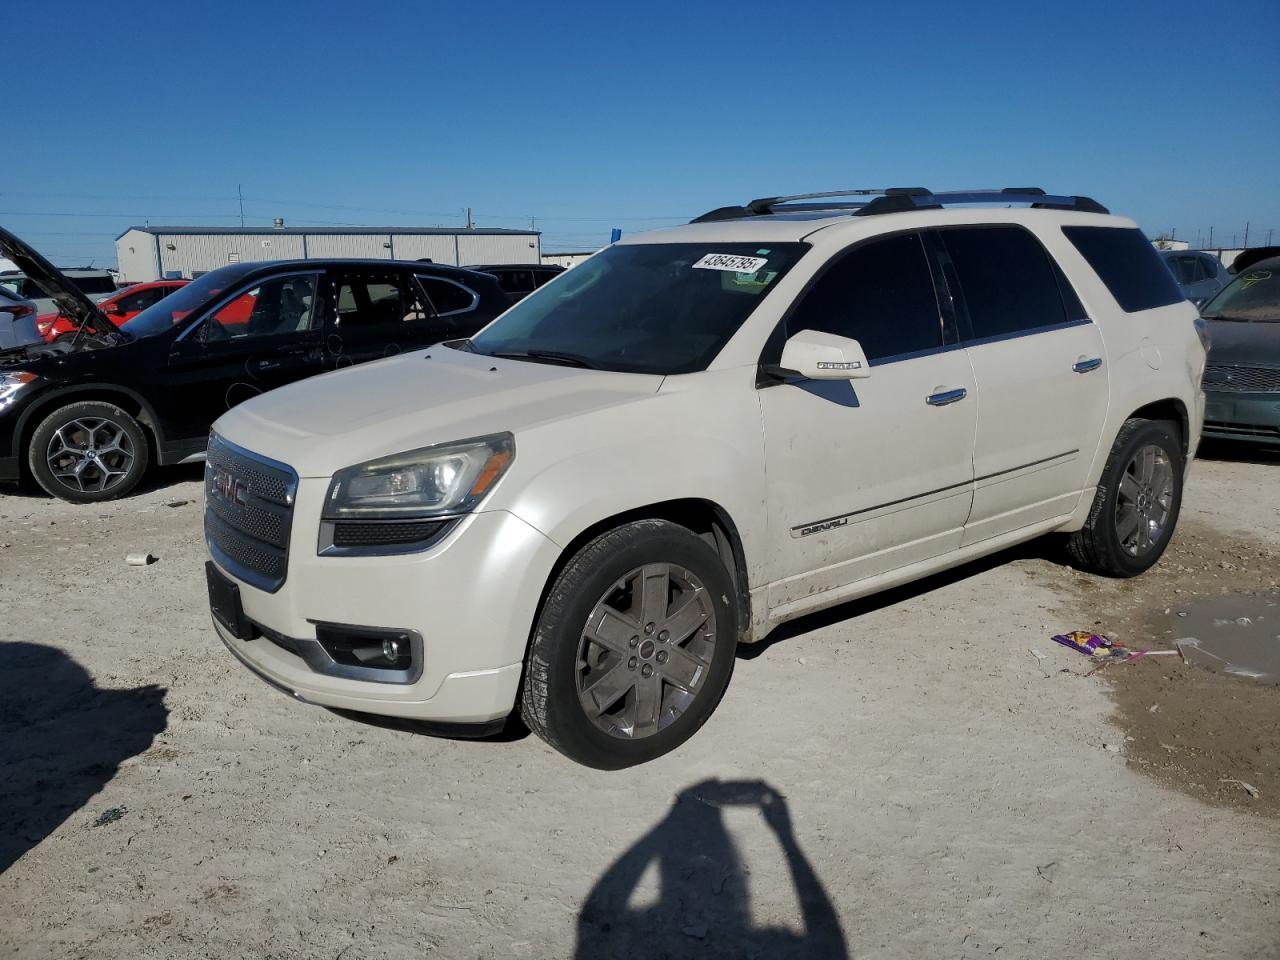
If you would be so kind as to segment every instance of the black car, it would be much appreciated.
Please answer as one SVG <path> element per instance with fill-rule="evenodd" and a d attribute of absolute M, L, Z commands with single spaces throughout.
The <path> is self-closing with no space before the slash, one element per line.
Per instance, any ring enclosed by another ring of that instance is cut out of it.
<path fill-rule="evenodd" d="M 496 277 L 503 290 L 514 300 L 519 300 L 566 270 L 563 266 L 548 264 L 503 264 L 501 265 L 470 265 L 466 269 L 483 272 Z"/>
<path fill-rule="evenodd" d="M 459 268 L 410 262 L 350 260 L 315 260 L 233 264 L 203 275 L 118 328 L 48 261 L 15 236 L 0 228 L 0 251 L 53 295 L 61 312 L 80 324 L 74 338 L 0 353 L 0 481 L 15 481 L 28 472 L 50 494 L 75 502 L 101 501 L 124 495 L 138 483 L 150 462 L 172 464 L 201 459 L 212 422 L 233 405 L 278 386 L 322 372 L 473 334 L 512 302 L 492 276 Z"/>

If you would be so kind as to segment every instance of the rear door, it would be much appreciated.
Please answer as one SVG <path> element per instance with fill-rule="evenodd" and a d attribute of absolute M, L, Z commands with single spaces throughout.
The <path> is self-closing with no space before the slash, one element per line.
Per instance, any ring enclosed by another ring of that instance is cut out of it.
<path fill-rule="evenodd" d="M 319 335 L 325 304 L 319 272 L 305 271 L 258 280 L 230 295 L 174 342 L 165 373 L 169 408 L 178 427 L 174 440 L 203 435 L 221 414 L 244 400 L 322 371 Z"/>
<path fill-rule="evenodd" d="M 933 234 L 944 275 L 957 306 L 965 347 L 976 378 L 978 397 L 974 460 L 975 492 L 963 540 L 965 546 L 1072 512 L 1079 500 L 1106 413 L 1108 387 L 1102 339 L 1060 269 L 1033 233 L 1019 225 L 1003 224 L 938 229 Z"/>
<path fill-rule="evenodd" d="M 326 364 L 331 367 L 347 366 L 428 346 L 448 337 L 441 323 L 415 283 L 411 274 L 400 269 L 341 270 L 331 273 L 327 281 L 335 308 L 330 314 L 324 330 L 323 340 Z"/>

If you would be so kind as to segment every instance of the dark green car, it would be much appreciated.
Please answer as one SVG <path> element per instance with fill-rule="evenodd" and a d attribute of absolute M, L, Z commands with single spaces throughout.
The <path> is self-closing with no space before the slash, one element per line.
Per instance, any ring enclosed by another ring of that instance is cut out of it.
<path fill-rule="evenodd" d="M 1204 437 L 1249 441 L 1280 446 L 1280 256 L 1253 263 L 1201 309 L 1206 321 L 1211 344 L 1202 386 L 1207 398 L 1203 433 Z"/>

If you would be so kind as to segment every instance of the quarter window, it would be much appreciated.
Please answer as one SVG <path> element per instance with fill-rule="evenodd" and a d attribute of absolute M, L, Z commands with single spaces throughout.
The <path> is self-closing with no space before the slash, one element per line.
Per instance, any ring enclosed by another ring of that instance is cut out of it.
<path fill-rule="evenodd" d="M 929 264 L 919 235 L 907 234 L 869 242 L 837 256 L 807 293 L 786 324 L 790 335 L 806 329 L 857 339 L 871 362 L 882 361 L 943 346 L 942 327 Z"/>
<path fill-rule="evenodd" d="M 986 226 L 943 230 L 939 232 L 951 262 L 969 318 L 972 338 L 979 341 L 1015 335 L 1063 323 L 1067 320 L 1062 294 L 1049 256 L 1036 238 L 1026 230 L 1012 226 Z"/>
<path fill-rule="evenodd" d="M 418 278 L 437 313 L 442 316 L 471 310 L 478 301 L 478 296 L 468 288 L 443 278 L 424 275 L 419 275 Z"/>
<path fill-rule="evenodd" d="M 1183 294 L 1152 245 L 1139 229 L 1106 227 L 1064 227 L 1062 231 L 1095 271 L 1124 311 L 1136 312 L 1177 303 L 1184 299 Z"/>

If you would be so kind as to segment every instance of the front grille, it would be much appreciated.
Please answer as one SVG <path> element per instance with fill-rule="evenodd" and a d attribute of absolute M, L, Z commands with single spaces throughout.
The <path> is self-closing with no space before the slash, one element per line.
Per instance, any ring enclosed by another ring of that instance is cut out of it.
<path fill-rule="evenodd" d="M 1236 366 L 1221 364 L 1210 364 L 1206 366 L 1202 383 L 1204 390 L 1212 392 L 1280 392 L 1280 367 Z"/>
<path fill-rule="evenodd" d="M 285 582 L 294 496 L 298 478 L 291 468 L 236 446 L 212 433 L 207 454 L 205 477 L 206 508 L 204 521 L 206 541 L 217 562 L 239 579 L 268 592 L 275 592 Z"/>

